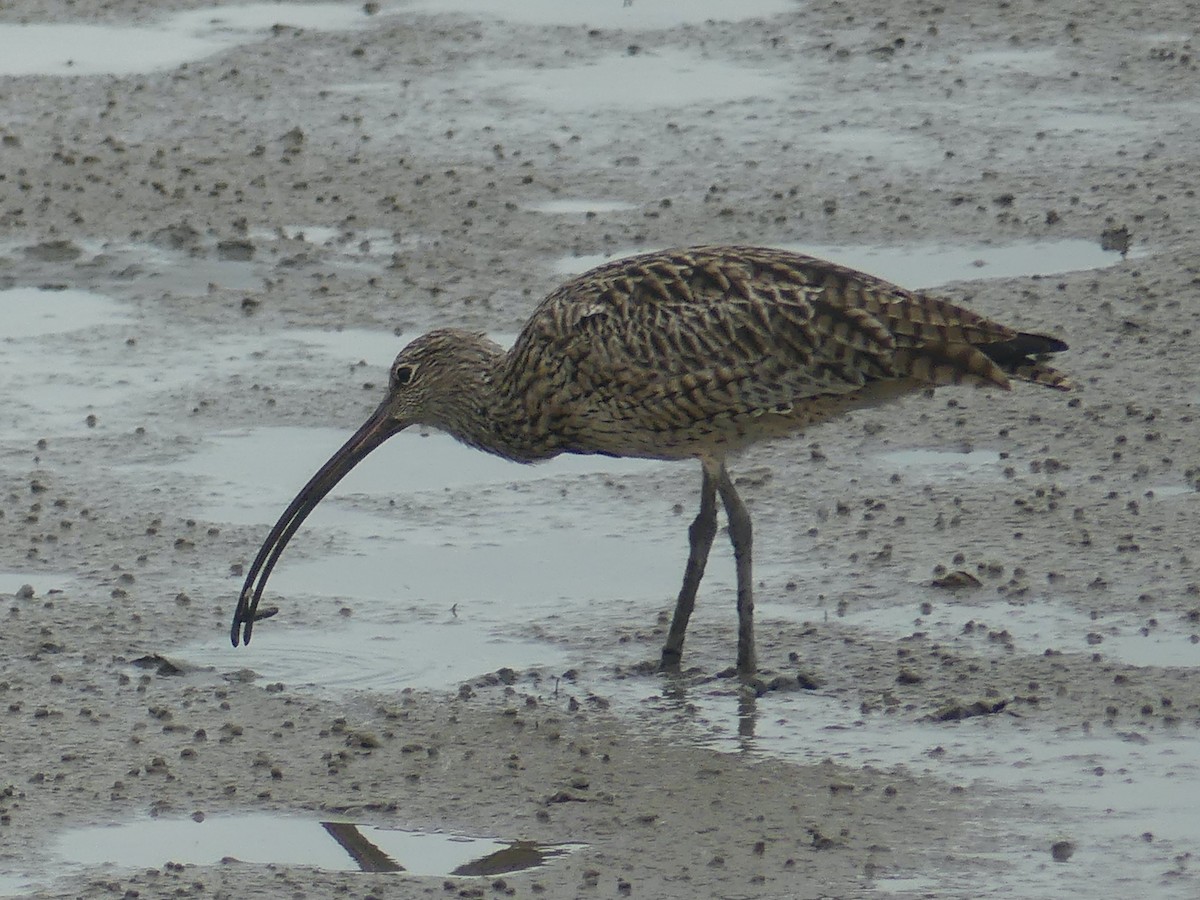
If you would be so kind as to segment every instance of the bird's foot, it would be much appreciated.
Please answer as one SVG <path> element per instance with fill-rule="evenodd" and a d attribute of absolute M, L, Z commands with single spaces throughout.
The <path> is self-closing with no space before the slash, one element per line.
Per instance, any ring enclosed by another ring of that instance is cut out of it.
<path fill-rule="evenodd" d="M 666 647 L 662 651 L 660 659 L 656 670 L 661 673 L 676 674 L 680 672 L 682 654 L 680 650 Z"/>
<path fill-rule="evenodd" d="M 791 692 L 801 690 L 814 690 L 822 686 L 822 682 L 814 676 L 803 672 L 792 674 L 780 674 L 769 671 L 755 671 L 743 672 L 733 666 L 717 674 L 717 678 L 729 679 L 737 678 L 746 689 L 754 692 L 755 696 L 762 696 L 768 693 L 781 692 Z"/>

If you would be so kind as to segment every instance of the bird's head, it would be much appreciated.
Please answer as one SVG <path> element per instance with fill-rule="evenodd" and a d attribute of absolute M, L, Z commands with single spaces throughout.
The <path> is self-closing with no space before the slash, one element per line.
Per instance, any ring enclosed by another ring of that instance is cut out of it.
<path fill-rule="evenodd" d="M 383 439 L 413 424 L 429 425 L 454 433 L 458 432 L 465 405 L 473 402 L 473 385 L 487 374 L 502 349 L 483 335 L 454 329 L 440 329 L 416 338 L 400 352 L 390 367 L 387 394 L 375 415 L 388 420 L 379 426 L 388 433 Z"/>
<path fill-rule="evenodd" d="M 248 644 L 255 621 L 273 613 L 258 613 L 258 604 L 270 574 L 292 536 L 315 507 L 354 467 L 387 439 L 415 423 L 433 426 L 460 436 L 470 431 L 470 417 L 479 413 L 476 385 L 486 378 L 502 349 L 483 335 L 449 329 L 430 332 L 414 340 L 401 351 L 390 368 L 387 394 L 366 421 L 302 488 L 273 527 L 250 568 L 239 598 L 230 635 L 235 647 L 240 639 Z"/>

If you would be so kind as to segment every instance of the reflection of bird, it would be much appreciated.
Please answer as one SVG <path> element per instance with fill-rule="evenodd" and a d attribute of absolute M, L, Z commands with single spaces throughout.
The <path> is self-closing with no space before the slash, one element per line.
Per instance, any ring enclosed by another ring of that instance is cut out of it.
<path fill-rule="evenodd" d="M 1018 332 L 943 300 L 910 291 L 844 267 L 786 251 L 744 247 L 706 247 L 638 255 L 602 265 L 560 286 L 540 304 L 508 352 L 482 335 L 449 329 L 433 331 L 405 346 L 392 365 L 387 396 L 368 420 L 303 488 L 273 528 L 249 570 L 233 620 L 232 643 L 249 642 L 266 581 L 289 540 L 319 501 L 367 454 L 397 432 L 416 423 L 442 428 L 463 443 L 528 464 L 567 453 L 669 459 L 697 458 L 703 469 L 699 513 L 689 529 L 690 551 L 661 666 L 677 669 L 687 625 L 717 526 L 716 496 L 725 506 L 737 568 L 738 671 L 747 675 L 755 670 L 751 565 L 751 519 L 725 467 L 726 456 L 746 445 L 935 385 L 968 382 L 1009 388 L 1009 376 L 1063 390 L 1071 389 L 1066 377 L 1036 357 L 1067 348 L 1054 337 Z"/>

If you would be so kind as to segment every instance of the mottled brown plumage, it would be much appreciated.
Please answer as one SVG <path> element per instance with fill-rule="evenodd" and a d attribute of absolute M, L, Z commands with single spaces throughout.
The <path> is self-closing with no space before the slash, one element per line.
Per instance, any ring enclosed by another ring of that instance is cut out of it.
<path fill-rule="evenodd" d="M 738 671 L 754 672 L 750 518 L 724 466 L 727 455 L 752 442 L 791 432 L 853 409 L 877 404 L 926 387 L 967 382 L 1009 389 L 1010 377 L 1069 391 L 1069 380 L 1039 358 L 1067 347 L 1055 338 L 1015 331 L 947 301 L 811 257 L 762 247 L 708 247 L 644 254 L 611 262 L 564 283 L 539 305 L 508 352 L 482 335 L 451 329 L 432 331 L 404 347 L 391 368 L 387 397 L 368 421 L 306 485 L 277 523 L 251 567 L 235 613 L 231 637 L 249 642 L 263 588 L 279 555 L 312 508 L 353 466 L 387 438 L 413 423 L 434 426 L 479 449 L 527 464 L 565 453 L 700 460 L 703 474 L 700 512 L 689 531 L 691 551 L 661 665 L 668 669 L 678 667 L 686 627 L 716 528 L 716 498 L 719 493 L 728 515 L 738 574 Z"/>

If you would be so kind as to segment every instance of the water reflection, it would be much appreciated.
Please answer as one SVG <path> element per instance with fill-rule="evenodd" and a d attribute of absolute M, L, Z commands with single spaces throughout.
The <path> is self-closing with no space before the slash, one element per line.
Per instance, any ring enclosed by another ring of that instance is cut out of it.
<path fill-rule="evenodd" d="M 743 749 L 753 749 L 753 741 L 756 736 L 758 716 L 758 705 L 756 696 L 744 692 L 739 695 L 737 705 L 737 733 L 742 742 Z"/>
<path fill-rule="evenodd" d="M 186 865 L 213 865 L 230 858 L 244 863 L 306 866 L 331 871 L 400 872 L 420 876 L 485 876 L 539 867 L 584 846 L 568 843 L 549 845 L 520 840 L 506 840 L 405 830 L 387 826 L 339 821 L 320 821 L 276 814 L 250 814 L 179 819 L 147 818 L 121 824 L 70 829 L 60 834 L 55 844 L 58 857 L 68 865 L 130 868 L 157 867 L 166 861 Z"/>

